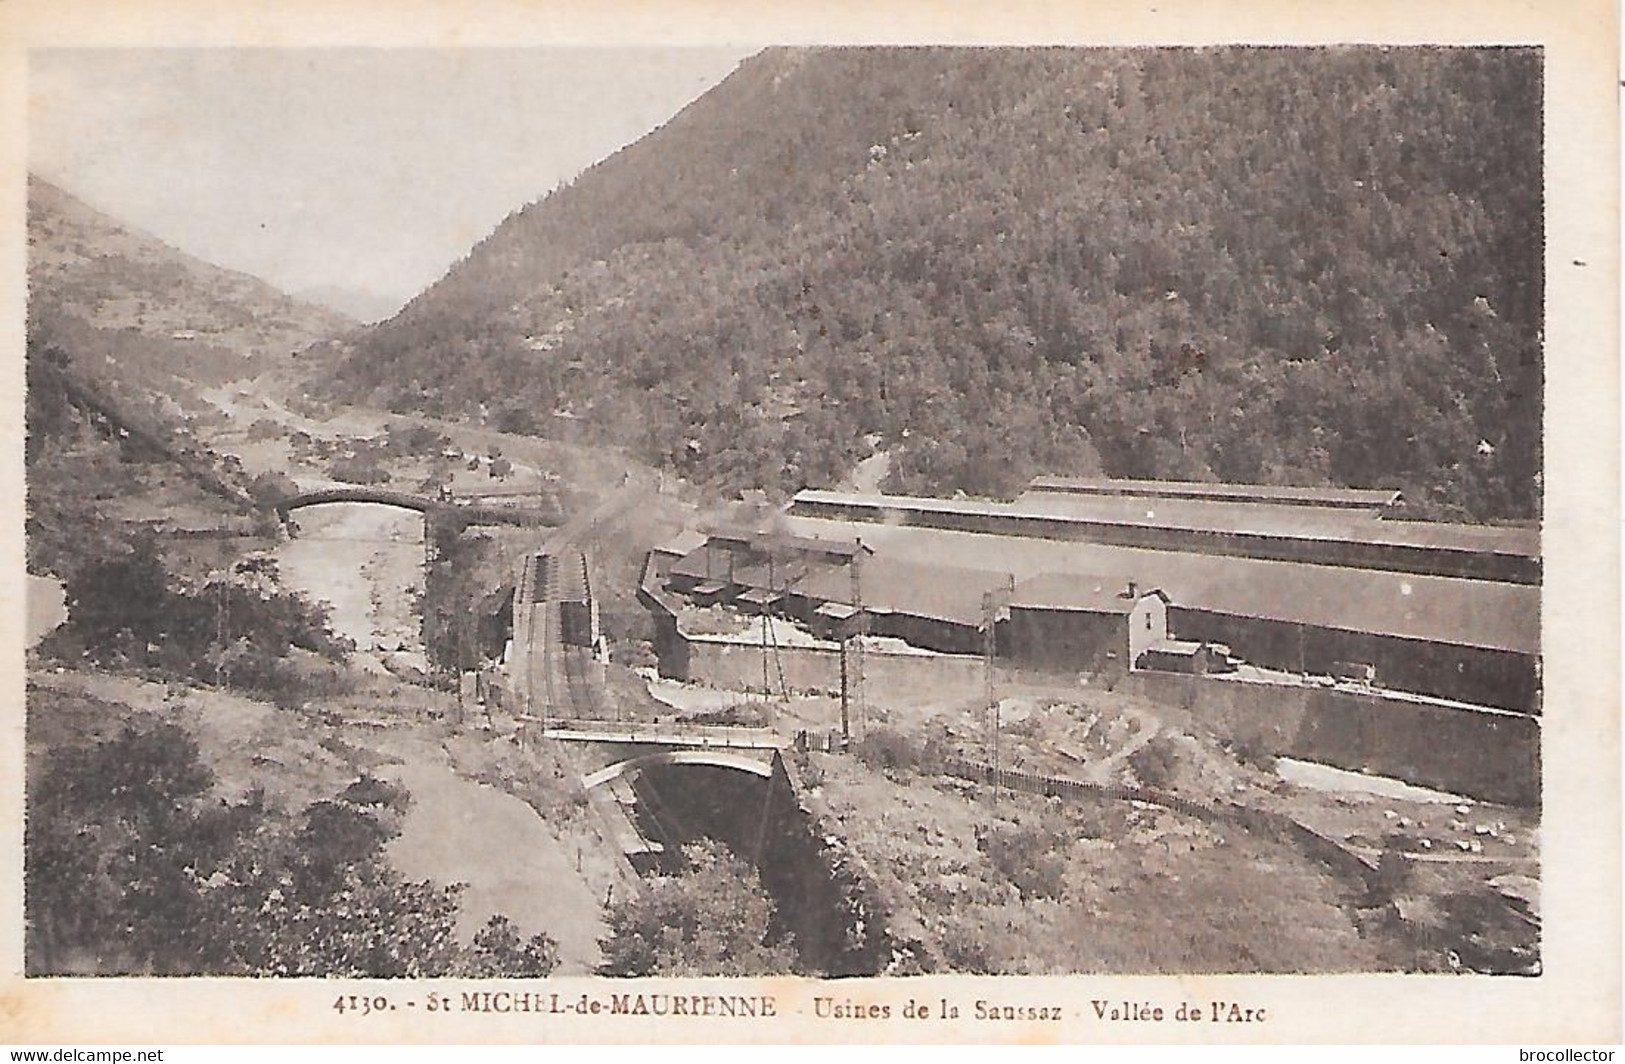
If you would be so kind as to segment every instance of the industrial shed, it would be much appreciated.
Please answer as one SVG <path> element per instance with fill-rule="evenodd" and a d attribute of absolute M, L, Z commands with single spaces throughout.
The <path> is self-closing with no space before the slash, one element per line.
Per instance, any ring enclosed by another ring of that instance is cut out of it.
<path fill-rule="evenodd" d="M 802 611 L 811 606 L 814 612 L 824 604 L 855 606 L 860 593 L 868 633 L 901 639 L 914 646 L 943 653 L 976 654 L 984 651 L 984 597 L 990 592 L 1007 598 L 1014 577 L 1006 572 L 915 563 L 884 554 L 862 561 L 856 582 L 848 570 L 821 573 L 801 582 L 793 591 Z"/>
<path fill-rule="evenodd" d="M 1230 643 L 1247 662 L 1288 672 L 1334 677 L 1352 664 L 1369 666 L 1376 686 L 1475 705 L 1526 712 L 1540 711 L 1540 660 L 1532 649 L 1472 645 L 1486 641 L 1481 633 L 1462 631 L 1459 642 L 1415 639 L 1361 628 L 1384 626 L 1381 618 L 1364 618 L 1352 609 L 1345 625 L 1322 625 L 1288 617 L 1255 616 L 1218 609 L 1177 607 L 1172 611 L 1180 633 L 1196 640 L 1218 639 Z"/>
<path fill-rule="evenodd" d="M 798 536 L 745 532 L 714 532 L 666 568 L 666 577 L 672 590 L 709 602 L 727 602 L 754 588 L 782 592 L 812 575 L 827 571 L 844 571 L 854 557 L 873 553 L 854 539 L 835 541 Z"/>
<path fill-rule="evenodd" d="M 1008 619 L 1000 639 L 1001 651 L 1015 661 L 1045 669 L 1075 672 L 1092 672 L 1114 667 L 1133 669 L 1149 648 L 1168 642 L 1168 597 L 1160 590 L 1141 587 L 1137 582 L 1084 574 L 1048 572 L 1017 583 L 1011 596 Z"/>
<path fill-rule="evenodd" d="M 1165 642 L 1148 648 L 1136 660 L 1136 669 L 1164 672 L 1173 672 L 1203 675 L 1210 673 L 1236 671 L 1236 665 L 1229 659 L 1228 648 L 1221 644 L 1171 639 Z"/>
<path fill-rule="evenodd" d="M 1324 488 L 1137 479 L 1036 476 L 1030 483 L 1029 492 L 1103 496 L 1135 496 L 1152 498 L 1222 500 L 1235 502 L 1387 511 L 1403 506 L 1403 495 L 1396 489 L 1374 489 Z"/>

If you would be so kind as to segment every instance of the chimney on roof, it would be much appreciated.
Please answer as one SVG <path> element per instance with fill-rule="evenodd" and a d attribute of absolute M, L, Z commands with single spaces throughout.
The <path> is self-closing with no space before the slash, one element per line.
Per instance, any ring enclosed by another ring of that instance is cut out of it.
<path fill-rule="evenodd" d="M 1139 596 L 1139 588 L 1136 580 L 1130 579 L 1128 582 L 1125 597 L 1131 599 L 1137 599 Z"/>

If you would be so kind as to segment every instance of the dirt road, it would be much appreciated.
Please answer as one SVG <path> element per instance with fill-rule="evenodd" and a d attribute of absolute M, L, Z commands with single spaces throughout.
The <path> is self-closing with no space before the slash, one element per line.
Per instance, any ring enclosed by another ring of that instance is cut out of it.
<path fill-rule="evenodd" d="M 54 578 L 37 576 L 29 573 L 25 593 L 26 645 L 31 647 L 65 620 L 67 616 L 63 583 Z"/>
<path fill-rule="evenodd" d="M 421 756 L 394 767 L 389 772 L 409 789 L 414 799 L 399 836 L 388 846 L 391 863 L 409 878 L 466 883 L 458 929 L 465 942 L 496 912 L 509 916 L 526 936 L 544 930 L 559 943 L 560 974 L 591 974 L 599 961 L 598 939 L 606 933 L 598 900 L 592 897 L 557 840 L 536 813 L 521 800 L 493 788 L 458 777 L 448 765 Z"/>

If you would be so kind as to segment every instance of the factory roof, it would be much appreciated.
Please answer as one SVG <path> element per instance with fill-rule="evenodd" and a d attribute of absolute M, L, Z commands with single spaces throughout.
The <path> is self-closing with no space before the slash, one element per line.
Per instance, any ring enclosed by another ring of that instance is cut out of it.
<path fill-rule="evenodd" d="M 1540 644 L 1540 588 L 1536 586 L 1260 559 L 957 531 L 904 525 L 886 525 L 791 516 L 788 520 L 801 532 L 837 536 L 857 525 L 883 558 L 954 567 L 1000 566 L 1022 580 L 1045 573 L 1118 574 L 1125 585 L 1129 575 L 1166 593 L 1174 606 L 1418 640 L 1536 654 Z"/>
<path fill-rule="evenodd" d="M 859 586 L 865 610 L 923 617 L 978 627 L 983 623 L 983 597 L 986 592 L 1008 589 L 1013 578 L 1007 572 L 917 563 L 894 554 L 869 560 L 861 566 Z M 850 570 L 842 569 L 813 576 L 797 587 L 797 593 L 815 599 L 853 603 L 855 587 Z"/>
<path fill-rule="evenodd" d="M 685 529 L 669 539 L 657 545 L 652 549 L 657 553 L 678 556 L 686 555 L 698 547 L 703 546 L 706 541 L 704 534 L 692 529 Z"/>
<path fill-rule="evenodd" d="M 1120 497 L 1079 498 L 1029 493 L 1011 503 L 976 500 L 859 494 L 808 490 L 796 494 L 789 513 L 813 517 L 830 507 L 866 509 L 907 522 L 910 515 L 931 515 L 937 520 L 961 518 L 1007 523 L 1009 536 L 1088 538 L 1091 531 L 1168 529 L 1197 536 L 1243 536 L 1326 544 L 1328 549 L 1347 544 L 1540 558 L 1539 530 L 1510 527 L 1365 519 L 1343 516 L 1326 507 L 1255 506 L 1221 502 Z M 850 527 L 863 528 L 869 522 L 852 522 Z"/>
<path fill-rule="evenodd" d="M 1297 534 L 1315 532 L 1341 534 L 1381 524 L 1377 510 L 1341 507 L 1303 506 L 1210 499 L 1161 498 L 1028 492 L 1008 504 L 1011 511 L 1028 513 L 1159 526 L 1187 526 L 1216 529 L 1241 528 Z"/>
<path fill-rule="evenodd" d="M 735 585 L 749 587 L 769 587 L 784 590 L 797 584 L 810 575 L 827 572 L 845 573 L 849 560 L 819 562 L 805 557 L 769 560 L 767 556 L 753 552 L 734 554 L 721 547 L 713 550 L 702 544 L 671 564 L 668 571 L 671 576 L 730 582 Z"/>
<path fill-rule="evenodd" d="M 1147 497 L 1206 499 L 1226 499 L 1234 501 L 1381 509 L 1397 505 L 1403 499 L 1398 489 L 1375 489 L 1323 488 L 1138 479 L 1082 478 L 1039 476 L 1030 482 L 1030 491 L 1098 495 L 1129 495 Z"/>
<path fill-rule="evenodd" d="M 709 540 L 720 548 L 741 547 L 764 554 L 778 554 L 809 553 L 848 558 L 857 554 L 861 547 L 857 536 L 839 540 L 801 536 L 782 532 L 756 531 L 745 529 L 723 529 L 711 533 Z"/>
<path fill-rule="evenodd" d="M 1078 573 L 1046 572 L 1018 582 L 1010 601 L 1011 609 L 1057 610 L 1083 612 L 1127 614 L 1133 611 L 1140 600 L 1149 595 L 1166 596 L 1158 590 L 1117 578 Z"/>
<path fill-rule="evenodd" d="M 726 555 L 712 558 L 704 543 L 681 557 L 671 565 L 668 571 L 671 575 L 707 579 L 722 579 L 728 576 L 731 561 Z"/>
<path fill-rule="evenodd" d="M 1179 656 L 1194 656 L 1201 652 L 1205 644 L 1200 642 L 1169 639 L 1152 644 L 1146 648 L 1146 652 L 1156 654 L 1165 654 Z"/>

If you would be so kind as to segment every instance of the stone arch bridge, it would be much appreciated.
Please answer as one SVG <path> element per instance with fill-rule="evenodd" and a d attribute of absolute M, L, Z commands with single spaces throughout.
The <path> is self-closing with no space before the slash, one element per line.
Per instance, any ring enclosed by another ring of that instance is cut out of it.
<path fill-rule="evenodd" d="M 437 525 L 507 525 L 553 527 L 563 523 L 563 515 L 556 503 L 546 502 L 539 505 L 502 505 L 469 503 L 452 498 L 434 498 L 370 486 L 337 486 L 308 491 L 279 500 L 273 505 L 279 520 L 286 522 L 293 511 L 307 507 L 335 503 L 367 503 L 391 506 L 423 514 L 427 523 Z"/>

